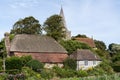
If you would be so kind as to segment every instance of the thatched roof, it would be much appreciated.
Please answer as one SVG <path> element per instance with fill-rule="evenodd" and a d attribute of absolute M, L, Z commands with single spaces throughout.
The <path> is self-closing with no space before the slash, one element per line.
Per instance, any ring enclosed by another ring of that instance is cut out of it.
<path fill-rule="evenodd" d="M 47 36 L 34 35 L 21 34 L 17 35 L 16 35 L 13 40 L 12 39 L 10 51 L 12 52 L 16 52 L 14 51 L 19 52 L 56 52 L 67 53 L 67 51 L 56 41 L 52 38 Z"/>
<path fill-rule="evenodd" d="M 87 60 L 102 60 L 96 55 L 94 55 L 96 54 L 91 51 L 87 49 L 78 49 L 77 51 L 70 55 L 70 58 L 72 58 L 78 61 Z"/>

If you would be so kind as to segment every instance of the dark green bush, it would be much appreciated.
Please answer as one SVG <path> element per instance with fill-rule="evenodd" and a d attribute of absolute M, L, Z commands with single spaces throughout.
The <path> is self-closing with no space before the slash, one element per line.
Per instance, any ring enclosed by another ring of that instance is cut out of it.
<path fill-rule="evenodd" d="M 7 72 L 14 73 L 17 72 L 15 73 L 19 72 L 21 70 L 22 66 L 22 62 L 20 58 L 18 57 L 12 56 L 14 57 L 7 58 L 6 61 L 6 68 Z M 10 70 L 10 71 L 9 72 L 9 70 Z M 15 71 L 15 72 L 14 72 L 14 71 Z"/>
<path fill-rule="evenodd" d="M 30 55 L 28 56 L 23 56 L 20 58 L 22 61 L 22 65 L 25 66 L 31 59 L 32 61 L 32 57 Z"/>
<path fill-rule="evenodd" d="M 42 69 L 43 69 L 44 66 L 43 63 L 42 63 L 37 60 L 32 60 L 30 61 L 25 65 L 30 68 L 31 68 L 36 71 L 38 71 Z"/>
<path fill-rule="evenodd" d="M 3 62 L 0 58 L 0 70 L 4 69 L 3 68 Z"/>
<path fill-rule="evenodd" d="M 65 69 L 69 69 L 76 70 L 77 64 L 75 60 L 70 58 L 68 58 L 63 62 L 64 66 Z"/>

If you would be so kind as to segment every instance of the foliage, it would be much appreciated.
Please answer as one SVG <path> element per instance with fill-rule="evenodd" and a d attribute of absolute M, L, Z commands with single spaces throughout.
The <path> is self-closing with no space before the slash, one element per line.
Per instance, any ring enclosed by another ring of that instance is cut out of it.
<path fill-rule="evenodd" d="M 75 60 L 70 58 L 68 58 L 63 62 L 64 66 L 65 69 L 69 69 L 76 70 L 77 66 L 77 64 Z"/>
<path fill-rule="evenodd" d="M 70 69 L 58 68 L 60 67 L 55 66 L 53 69 L 56 74 L 56 76 L 57 76 L 61 78 L 74 77 L 75 75 L 75 71 Z"/>
<path fill-rule="evenodd" d="M 112 57 L 112 66 L 114 70 L 114 71 L 119 72 L 120 72 L 120 53 L 118 53 Z"/>
<path fill-rule="evenodd" d="M 94 52 L 102 58 L 103 57 L 108 60 L 109 58 L 110 60 L 110 56 L 108 51 L 104 50 L 97 49 L 92 51 L 96 51 Z"/>
<path fill-rule="evenodd" d="M 77 34 L 79 35 L 73 36 L 73 40 L 75 38 L 88 38 L 86 35 L 82 34 Z"/>
<path fill-rule="evenodd" d="M 111 55 L 115 55 L 116 53 L 120 53 L 120 44 L 111 43 L 111 45 L 110 43 L 108 47 Z"/>
<path fill-rule="evenodd" d="M 6 51 L 4 39 L 3 38 L 0 42 L 0 58 L 2 58 L 7 56 Z"/>
<path fill-rule="evenodd" d="M 28 55 L 30 56 L 24 56 L 20 57 L 20 58 L 22 62 L 22 66 L 25 66 L 28 62 L 32 60 L 32 56 Z"/>
<path fill-rule="evenodd" d="M 63 31 L 64 27 L 62 24 L 62 17 L 58 15 L 53 15 L 49 17 L 44 23 L 44 29 L 47 34 L 47 35 L 52 37 L 56 40 L 58 41 L 59 40 L 63 39 L 65 36 L 65 31 Z"/>
<path fill-rule="evenodd" d="M 96 47 L 101 50 L 106 50 L 106 46 L 104 42 L 103 41 L 95 40 L 94 40 Z"/>
<path fill-rule="evenodd" d="M 6 74 L 0 74 L 0 80 L 6 80 L 8 75 Z"/>
<path fill-rule="evenodd" d="M 13 29 L 11 31 L 12 34 L 41 34 L 41 25 L 38 23 L 40 22 L 33 17 L 31 16 L 28 17 L 26 17 L 23 19 L 18 20 L 13 26 Z"/>
<path fill-rule="evenodd" d="M 40 73 L 42 78 L 44 78 L 46 80 L 50 80 L 52 77 L 53 79 L 54 73 L 51 69 L 42 69 Z"/>
<path fill-rule="evenodd" d="M 77 72 L 76 70 L 77 77 L 87 77 L 88 75 L 87 71 L 83 70 L 78 70 Z"/>
<path fill-rule="evenodd" d="M 59 80 L 120 80 L 120 75 L 118 74 L 113 74 L 111 75 L 107 75 L 97 76 L 93 76 L 80 78 L 72 77 L 74 78 L 63 78 Z"/>
<path fill-rule="evenodd" d="M 6 70 L 15 70 L 15 72 L 21 70 L 22 66 L 22 62 L 20 58 L 18 57 L 12 56 L 14 57 L 7 58 L 6 61 Z"/>
<path fill-rule="evenodd" d="M 63 41 L 63 40 L 59 43 L 68 51 L 68 55 L 72 54 L 72 53 L 78 49 L 90 49 L 90 48 L 87 44 L 78 42 L 78 41 L 73 40 Z"/>
<path fill-rule="evenodd" d="M 36 71 L 38 71 L 43 68 L 44 64 L 43 66 L 43 63 L 42 63 L 37 60 L 33 60 L 29 61 L 26 65 L 28 67 Z"/>
<path fill-rule="evenodd" d="M 23 67 L 22 69 L 22 73 L 26 76 L 26 79 L 24 80 L 40 80 L 41 79 L 41 75 L 39 73 L 35 72 L 31 69 L 27 67 Z"/>

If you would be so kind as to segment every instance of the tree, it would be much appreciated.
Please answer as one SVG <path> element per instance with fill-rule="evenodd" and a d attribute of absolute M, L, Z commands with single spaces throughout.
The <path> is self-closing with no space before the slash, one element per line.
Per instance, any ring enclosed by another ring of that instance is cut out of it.
<path fill-rule="evenodd" d="M 60 40 L 65 37 L 65 31 L 63 31 L 64 27 L 62 23 L 62 17 L 58 15 L 53 15 L 51 16 L 45 21 L 44 25 L 44 29 L 46 33 L 46 35 L 53 37 L 54 39 L 58 41 L 59 40 Z"/>
<path fill-rule="evenodd" d="M 103 41 L 95 40 L 94 39 L 96 47 L 101 50 L 106 50 L 106 46 L 104 42 Z"/>
<path fill-rule="evenodd" d="M 82 34 L 77 34 L 79 35 L 73 36 L 73 40 L 75 38 L 88 38 L 86 35 Z"/>
<path fill-rule="evenodd" d="M 109 47 L 108 45 L 109 50 L 112 55 L 118 53 L 120 53 L 120 44 L 111 43 L 110 45 L 109 43 Z"/>
<path fill-rule="evenodd" d="M 38 23 L 40 22 L 33 17 L 31 16 L 29 17 L 27 17 L 23 19 L 18 20 L 13 26 L 13 30 L 12 28 L 11 33 L 16 34 L 41 34 L 42 33 L 41 30 L 41 25 Z"/>
<path fill-rule="evenodd" d="M 67 41 L 61 41 L 60 44 L 68 51 L 68 55 L 72 54 L 72 53 L 78 49 L 90 49 L 90 48 L 87 44 L 83 43 L 73 40 L 69 40 Z"/>

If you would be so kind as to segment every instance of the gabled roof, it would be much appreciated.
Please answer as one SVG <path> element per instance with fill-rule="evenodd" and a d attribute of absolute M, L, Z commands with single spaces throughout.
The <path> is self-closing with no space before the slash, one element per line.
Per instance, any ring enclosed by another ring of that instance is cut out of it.
<path fill-rule="evenodd" d="M 79 61 L 82 60 L 80 61 L 85 60 L 102 60 L 100 58 L 91 51 L 87 49 L 78 49 L 77 51 L 70 55 L 70 58 L 72 58 L 78 61 Z"/>
<path fill-rule="evenodd" d="M 20 34 L 18 35 L 16 35 L 13 40 L 12 39 L 10 51 L 15 52 L 13 51 L 20 52 L 56 52 L 67 53 L 67 51 L 56 41 L 52 38 L 47 36 L 35 35 Z"/>
<path fill-rule="evenodd" d="M 75 38 L 75 40 L 80 41 L 80 42 L 88 44 L 90 47 L 95 47 L 95 44 L 93 39 L 89 38 Z"/>

